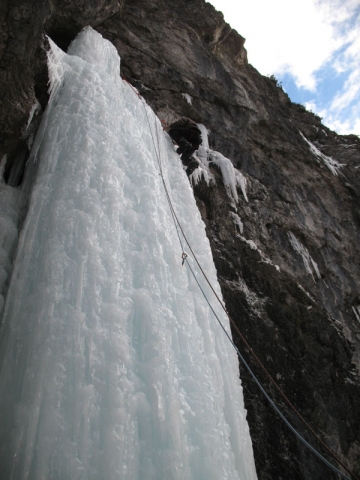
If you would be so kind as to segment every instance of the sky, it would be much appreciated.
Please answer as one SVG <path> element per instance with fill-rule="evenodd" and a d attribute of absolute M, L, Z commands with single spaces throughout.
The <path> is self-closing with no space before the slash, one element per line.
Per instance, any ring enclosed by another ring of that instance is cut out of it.
<path fill-rule="evenodd" d="M 360 0 L 211 0 L 210 3 L 218 10 L 222 12 L 227 23 L 246 39 L 245 47 L 248 53 L 248 61 L 263 75 L 274 75 L 293 102 L 300 103 L 321 117 L 325 125 L 340 134 L 360 134 Z"/>

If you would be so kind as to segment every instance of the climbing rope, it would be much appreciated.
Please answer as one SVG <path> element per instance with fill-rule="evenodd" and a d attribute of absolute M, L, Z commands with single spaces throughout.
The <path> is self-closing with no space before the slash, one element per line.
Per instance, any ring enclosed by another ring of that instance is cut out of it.
<path fill-rule="evenodd" d="M 318 441 L 339 464 L 352 476 L 354 480 L 359 480 L 329 448 L 318 436 L 311 426 L 306 421 L 287 397 L 250 346 L 230 315 L 225 306 L 214 289 L 196 256 L 187 238 L 177 217 L 172 205 L 171 206 L 172 214 L 177 224 L 190 251 L 200 270 L 215 296 L 236 331 L 244 342 L 255 359 L 282 396 L 291 409 L 296 413 L 299 418 L 310 431 Z M 301 442 L 315 454 L 321 460 L 334 471 L 340 475 L 346 480 L 351 480 L 328 461 L 297 432 L 297 431 L 284 416 L 266 392 L 232 340 L 210 304 L 194 273 L 186 256 L 186 262 L 190 269 L 206 300 L 228 338 L 235 349 L 238 356 L 258 386 L 273 408 L 279 415 L 285 423 Z M 180 241 L 182 251 L 184 251 L 182 243 Z"/>
<path fill-rule="evenodd" d="M 212 306 L 197 278 L 189 262 L 188 257 L 184 250 L 184 246 L 181 237 L 182 236 L 202 274 L 234 329 L 238 334 L 246 346 L 253 357 L 284 400 L 327 452 L 335 459 L 354 480 L 360 480 L 355 474 L 351 472 L 337 456 L 320 438 L 288 398 L 255 353 L 239 329 L 227 310 L 224 304 L 218 295 L 203 269 L 187 238 L 173 206 L 169 192 L 163 175 L 160 144 L 157 125 L 155 119 L 155 128 L 158 148 L 157 150 L 146 107 L 146 102 L 130 83 L 123 77 L 143 104 L 145 111 L 152 139 L 162 181 L 169 206 L 182 251 L 182 266 L 186 262 L 198 286 L 214 315 L 228 339 L 234 348 L 239 358 L 261 391 L 272 407 L 288 427 L 305 446 L 326 465 L 346 480 L 352 480 L 333 465 L 324 457 L 308 442 L 299 433 L 291 424 L 282 413 L 267 393 L 247 363 L 225 328 Z"/>
<path fill-rule="evenodd" d="M 346 480 L 351 480 L 327 460 L 308 442 L 304 439 L 290 423 L 282 413 L 267 393 L 249 366 L 228 333 L 225 328 L 212 306 L 201 286 L 196 276 L 189 263 L 187 263 L 201 291 L 209 306 L 221 327 L 227 337 L 233 346 L 239 358 L 254 380 L 261 391 L 269 402 L 272 407 L 275 411 L 285 423 L 288 427 L 305 446 L 311 450 L 316 456 L 335 472 L 342 476 Z"/>

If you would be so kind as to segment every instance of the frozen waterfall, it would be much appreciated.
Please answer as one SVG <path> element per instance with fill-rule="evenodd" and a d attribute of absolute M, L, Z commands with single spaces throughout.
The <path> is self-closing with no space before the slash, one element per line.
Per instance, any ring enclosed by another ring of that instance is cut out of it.
<path fill-rule="evenodd" d="M 0 347 L 0 452 L 1 478 L 8 480 L 193 480 L 256 479 L 252 448 L 243 402 L 236 355 L 201 294 L 186 265 L 182 266 L 181 249 L 159 172 L 158 155 L 177 215 L 201 263 L 217 292 L 221 296 L 209 245 L 190 185 L 178 156 L 153 112 L 119 76 L 120 60 L 114 46 L 89 27 L 74 40 L 66 55 L 53 44 L 49 57 L 52 95 L 33 147 L 32 160 L 39 162 L 27 217 L 21 233 L 13 274 L 6 301 Z M 219 316 L 229 329 L 228 321 L 191 259 L 191 263 Z"/>

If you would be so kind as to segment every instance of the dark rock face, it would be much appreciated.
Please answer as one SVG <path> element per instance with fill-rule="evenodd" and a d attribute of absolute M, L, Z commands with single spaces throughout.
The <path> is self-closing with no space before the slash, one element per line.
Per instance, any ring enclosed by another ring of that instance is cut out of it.
<path fill-rule="evenodd" d="M 29 115 L 36 97 L 43 108 L 47 104 L 45 32 L 64 50 L 81 28 L 89 24 L 114 43 L 122 59 L 122 74 L 137 88 L 159 116 L 169 122 L 184 114 L 205 125 L 211 131 L 210 146 L 230 158 L 246 177 L 248 201 L 241 195 L 236 209 L 244 228 L 241 233 L 230 212 L 235 212 L 215 167 L 216 185 L 209 188 L 202 184 L 196 185 L 194 192 L 207 229 L 227 309 L 252 348 L 296 408 L 322 439 L 353 472 L 360 476 L 360 271 L 360 209 L 360 139 L 353 135 L 339 136 L 322 125 L 318 117 L 291 103 L 285 93 L 269 79 L 261 76 L 247 61 L 243 38 L 224 23 L 222 15 L 202 0 L 175 0 L 170 3 L 163 0 L 100 0 L 71 2 L 66 0 L 17 1 L 4 1 L 0 8 L 2 31 L 0 42 L 0 88 L 3 107 L 0 113 L 1 138 L 0 157 L 8 155 L 7 174 L 10 178 L 15 165 L 26 158 Z M 275 414 L 242 366 L 240 367 L 259 480 L 339 478 L 301 445 Z M 260 380 L 298 431 L 335 464 L 281 397 L 252 356 L 234 328 L 234 339 Z M 328 156 L 345 165 L 336 176 L 327 165 Z M 192 103 L 187 102 L 183 94 L 191 95 Z M 315 146 L 326 158 L 315 155 Z"/>

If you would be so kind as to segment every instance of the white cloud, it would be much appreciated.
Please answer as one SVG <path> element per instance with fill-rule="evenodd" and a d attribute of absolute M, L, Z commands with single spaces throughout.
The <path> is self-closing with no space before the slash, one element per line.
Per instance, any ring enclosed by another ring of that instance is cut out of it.
<path fill-rule="evenodd" d="M 312 110 L 323 116 L 325 124 L 341 133 L 360 133 L 360 0 L 271 0 L 211 0 L 212 4 L 223 13 L 227 22 L 246 38 L 249 62 L 264 75 L 274 74 L 278 76 L 288 74 L 292 76 L 298 88 L 303 88 L 316 94 L 316 90 L 321 81 L 319 70 L 332 69 L 348 78 L 337 92 L 333 92 L 332 98 L 327 104 L 317 108 L 314 102 Z"/>
<path fill-rule="evenodd" d="M 317 87 L 314 72 L 329 59 L 339 45 L 339 41 L 333 37 L 333 28 L 324 20 L 324 14 L 315 4 L 313 0 L 274 0 L 270 2 L 266 0 L 240 0 L 236 2 L 224 0 L 212 0 L 213 5 L 224 13 L 225 18 L 239 33 L 245 37 L 249 60 L 262 74 L 283 74 L 287 72 L 293 75 L 298 86 L 313 90 Z"/>
<path fill-rule="evenodd" d="M 360 118 L 357 118 L 357 119 L 354 124 L 352 133 L 354 133 L 359 136 L 360 136 Z"/>
<path fill-rule="evenodd" d="M 305 106 L 308 111 L 311 111 L 318 114 L 319 116 L 320 112 L 317 111 L 319 110 L 314 100 L 310 100 L 312 101 L 305 102 L 304 106 Z M 323 113 L 322 111 L 321 113 Z"/>
<path fill-rule="evenodd" d="M 343 24 L 353 17 L 360 5 L 358 0 L 315 0 L 317 8 L 321 10 L 323 16 L 326 23 L 334 25 L 339 24 L 337 25 Z"/>
<path fill-rule="evenodd" d="M 335 35 L 342 39 L 343 48 L 333 54 L 333 66 L 337 72 L 347 73 L 347 79 L 339 90 L 335 92 L 333 98 L 325 111 L 324 121 L 329 127 L 334 129 L 340 133 L 351 133 L 360 134 L 360 38 L 359 34 L 360 30 L 360 4 L 359 0 L 320 0 L 319 5 L 324 11 L 329 22 L 333 27 Z"/>
<path fill-rule="evenodd" d="M 313 112 L 320 116 L 324 125 L 340 134 L 355 134 L 360 136 L 360 104 L 356 104 L 351 108 L 345 111 L 335 111 L 330 108 L 320 108 L 314 100 L 305 103 L 305 106 L 308 110 Z"/>
<path fill-rule="evenodd" d="M 332 102 L 330 108 L 335 111 L 339 111 L 343 110 L 349 106 L 354 100 L 358 101 L 360 90 L 360 69 L 352 71 L 348 79 L 345 83 L 343 89 L 338 93 L 337 93 Z"/>

